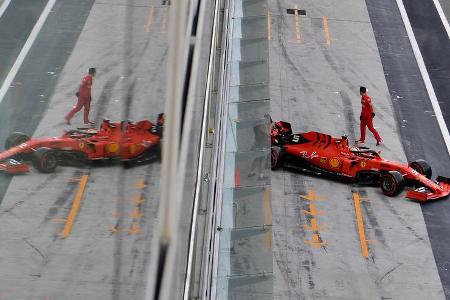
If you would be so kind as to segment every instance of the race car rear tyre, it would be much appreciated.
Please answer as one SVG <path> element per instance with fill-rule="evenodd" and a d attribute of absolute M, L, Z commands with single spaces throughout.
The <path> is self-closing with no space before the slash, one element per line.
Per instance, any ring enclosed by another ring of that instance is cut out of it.
<path fill-rule="evenodd" d="M 26 142 L 30 140 L 30 137 L 20 132 L 15 132 L 11 134 L 10 134 L 6 140 L 5 145 L 5 149 L 7 150 L 14 147 Z"/>
<path fill-rule="evenodd" d="M 283 163 L 283 153 L 281 148 L 276 146 L 272 146 L 271 149 L 271 169 L 274 170 L 275 170 L 281 167 Z"/>
<path fill-rule="evenodd" d="M 381 175 L 381 182 L 380 186 L 382 190 L 383 194 L 390 197 L 395 196 L 401 192 L 404 188 L 405 184 L 405 180 L 403 176 L 397 171 L 390 171 Z"/>
<path fill-rule="evenodd" d="M 41 147 L 36 150 L 33 155 L 32 162 L 34 167 L 38 170 L 43 173 L 50 173 L 54 172 L 54 171 L 58 165 L 58 158 L 54 150 L 51 149 L 46 147 Z"/>
<path fill-rule="evenodd" d="M 409 167 L 410 167 L 419 173 L 430 179 L 432 175 L 432 170 L 429 164 L 425 160 L 419 159 L 409 163 Z"/>

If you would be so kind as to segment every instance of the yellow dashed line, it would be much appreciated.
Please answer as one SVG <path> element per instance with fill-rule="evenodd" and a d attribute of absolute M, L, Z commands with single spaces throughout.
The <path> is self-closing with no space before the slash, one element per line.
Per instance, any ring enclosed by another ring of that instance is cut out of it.
<path fill-rule="evenodd" d="M 140 179 L 136 184 L 134 187 L 138 189 L 144 189 L 146 185 L 145 182 L 145 180 L 144 179 Z"/>
<path fill-rule="evenodd" d="M 361 251 L 364 258 L 368 258 L 368 251 L 367 242 L 364 229 L 363 217 L 362 216 L 360 202 L 361 198 L 357 192 L 353 192 L 353 197 L 355 206 L 355 210 L 357 222 L 359 233 L 361 247 Z"/>
<path fill-rule="evenodd" d="M 72 207 L 68 217 L 67 220 L 66 224 L 61 234 L 63 238 L 65 238 L 69 236 L 71 232 L 74 223 L 80 207 L 83 194 L 89 177 L 88 175 L 83 175 L 80 181 L 80 185 L 72 205 Z"/>
<path fill-rule="evenodd" d="M 166 30 L 168 14 L 168 6 L 165 6 L 164 9 L 162 18 L 161 27 L 161 32 L 165 32 Z"/>
<path fill-rule="evenodd" d="M 315 216 L 322 215 L 325 213 L 320 210 L 318 210 L 314 203 L 315 201 L 319 200 L 319 201 L 325 198 L 322 196 L 317 196 L 314 190 L 309 190 L 307 195 L 300 195 L 300 198 L 310 201 L 309 206 L 309 211 L 302 209 L 303 213 L 308 215 L 313 216 L 310 220 L 310 225 L 305 224 L 304 226 L 305 230 L 310 231 L 314 231 L 310 240 L 305 239 L 304 242 L 312 246 L 312 247 L 319 248 L 328 244 L 320 238 L 319 231 L 323 229 L 323 226 L 318 225 L 318 221 Z"/>
<path fill-rule="evenodd" d="M 328 18 L 329 17 L 325 16 L 323 18 L 323 26 L 325 34 L 326 42 L 327 47 L 330 47 L 331 43 L 329 28 L 328 22 Z"/>
<path fill-rule="evenodd" d="M 272 23 L 271 18 L 271 14 L 269 9 L 267 12 L 267 17 L 268 21 L 267 19 L 268 35 L 268 40 L 270 41 L 272 38 L 271 21 Z"/>
<path fill-rule="evenodd" d="M 146 32 L 150 32 L 151 30 L 153 20 L 154 12 L 154 8 L 155 7 L 151 6 L 149 11 L 146 27 Z"/>
<path fill-rule="evenodd" d="M 128 232 L 132 235 L 134 235 L 138 233 L 139 231 L 140 230 L 138 225 L 137 222 L 133 222 Z"/>
<path fill-rule="evenodd" d="M 301 42 L 300 25 L 300 17 L 298 13 L 298 7 L 296 4 L 294 7 L 295 21 L 296 37 L 296 41 L 299 45 Z"/>

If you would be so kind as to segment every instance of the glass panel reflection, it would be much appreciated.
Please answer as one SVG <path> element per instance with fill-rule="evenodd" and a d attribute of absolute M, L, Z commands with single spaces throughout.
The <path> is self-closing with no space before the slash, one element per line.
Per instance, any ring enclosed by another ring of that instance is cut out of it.
<path fill-rule="evenodd" d="M 233 31 L 230 38 L 231 58 L 228 64 L 230 79 L 228 83 L 228 108 L 226 138 L 221 215 L 219 231 L 220 241 L 216 293 L 218 299 L 273 299 L 273 271 L 270 184 L 270 115 L 267 28 L 267 0 L 236 0 L 234 4 Z"/>

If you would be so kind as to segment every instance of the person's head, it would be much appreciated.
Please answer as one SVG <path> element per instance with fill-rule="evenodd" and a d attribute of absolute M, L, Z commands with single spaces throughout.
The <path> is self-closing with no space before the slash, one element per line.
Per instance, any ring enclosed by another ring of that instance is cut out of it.
<path fill-rule="evenodd" d="M 362 95 L 366 94 L 367 90 L 366 87 L 362 86 L 360 88 L 360 95 Z"/>
<path fill-rule="evenodd" d="M 88 69 L 88 73 L 93 76 L 95 76 L 96 72 L 96 69 L 91 67 L 91 68 Z"/>

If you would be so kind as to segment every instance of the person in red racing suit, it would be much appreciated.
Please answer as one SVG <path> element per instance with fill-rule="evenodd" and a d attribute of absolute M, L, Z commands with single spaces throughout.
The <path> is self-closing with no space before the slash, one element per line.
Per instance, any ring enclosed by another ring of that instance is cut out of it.
<path fill-rule="evenodd" d="M 89 68 L 88 73 L 83 78 L 78 91 L 76 95 L 78 99 L 76 104 L 70 112 L 64 117 L 66 124 L 70 124 L 70 120 L 72 119 L 74 115 L 84 107 L 84 124 L 93 124 L 89 120 L 89 116 L 91 100 L 91 87 L 93 82 L 93 78 L 96 73 L 96 68 Z"/>
<path fill-rule="evenodd" d="M 377 142 L 376 145 L 378 146 L 381 144 L 382 140 L 379 134 L 373 125 L 373 119 L 375 115 L 372 99 L 370 97 L 367 93 L 367 89 L 361 85 L 360 90 L 362 109 L 360 120 L 360 139 L 356 142 L 363 143 L 365 142 L 366 125 L 374 136 Z"/>

